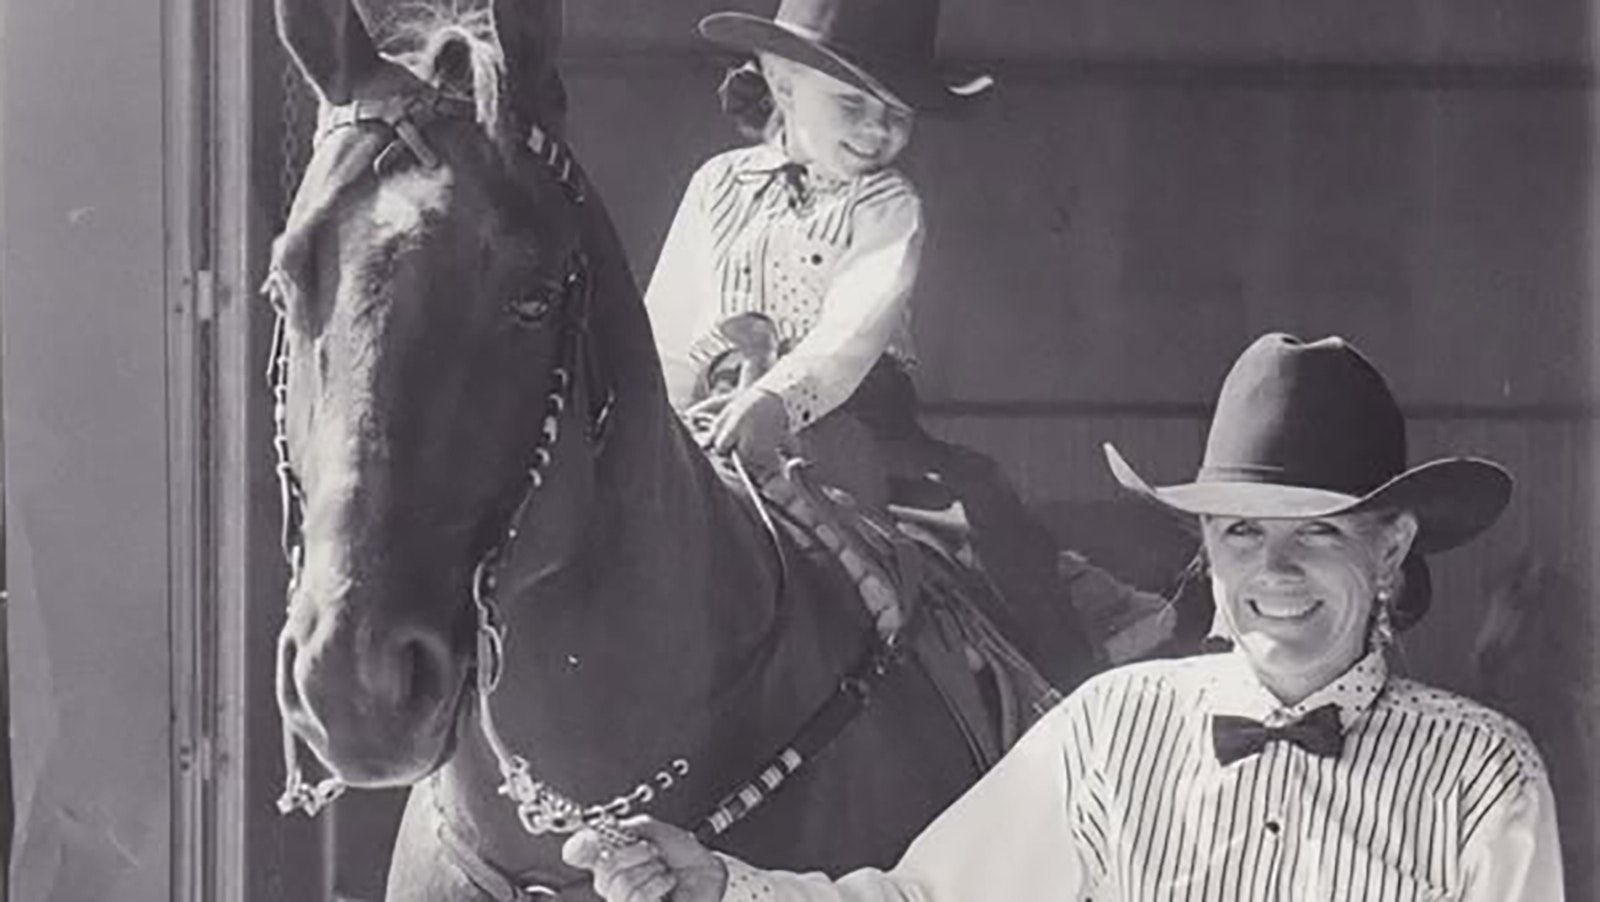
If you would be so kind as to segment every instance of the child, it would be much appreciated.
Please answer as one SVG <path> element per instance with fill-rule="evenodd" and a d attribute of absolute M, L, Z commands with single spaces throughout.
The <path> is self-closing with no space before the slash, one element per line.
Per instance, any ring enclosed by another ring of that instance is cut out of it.
<path fill-rule="evenodd" d="M 721 453 L 737 448 L 747 460 L 765 461 L 788 434 L 805 429 L 850 399 L 880 360 L 893 373 L 913 365 L 907 302 L 919 266 L 923 235 L 920 201 L 913 185 L 892 165 L 909 141 L 917 113 L 949 111 L 988 85 L 984 79 L 956 91 L 945 86 L 933 66 L 933 40 L 938 12 L 937 0 L 785 0 L 772 21 L 743 13 L 717 13 L 701 22 L 701 34 L 723 46 L 757 55 L 760 64 L 735 70 L 723 88 L 724 107 L 762 142 L 713 157 L 691 179 L 645 297 L 674 405 L 688 412 L 711 355 L 723 348 L 716 338 L 717 324 L 739 314 L 760 313 L 772 321 L 782 353 L 775 366 L 741 391 L 703 403 L 694 413 L 714 417 L 710 445 Z"/>
<path fill-rule="evenodd" d="M 715 155 L 693 175 L 663 248 L 645 298 L 672 402 L 718 454 L 736 451 L 754 469 L 768 469 L 795 435 L 823 481 L 845 486 L 863 503 L 904 502 L 911 491 L 934 499 L 916 507 L 943 507 L 961 500 L 978 554 L 1025 631 L 1079 629 L 1056 579 L 1054 545 L 987 457 L 932 439 L 916 423 L 908 299 L 920 266 L 924 229 L 919 193 L 893 165 L 911 138 L 916 116 L 953 113 L 992 86 L 986 75 L 954 86 L 940 74 L 934 55 L 939 0 L 783 0 L 774 19 L 733 12 L 715 13 L 699 23 L 702 35 L 723 47 L 754 55 L 758 63 L 733 70 L 721 91 L 724 108 L 760 143 Z M 771 334 L 756 343 L 771 364 L 727 391 L 707 397 L 708 372 L 731 347 L 751 344 L 751 319 L 768 323 Z M 824 427 L 857 420 L 872 438 L 843 453 L 827 447 L 817 423 L 836 410 L 852 416 L 831 418 Z M 1070 687 L 1094 664 L 1086 644 L 1078 661 L 1057 661 L 1050 675 Z M 876 472 L 877 479 L 849 480 L 850 470 Z"/>

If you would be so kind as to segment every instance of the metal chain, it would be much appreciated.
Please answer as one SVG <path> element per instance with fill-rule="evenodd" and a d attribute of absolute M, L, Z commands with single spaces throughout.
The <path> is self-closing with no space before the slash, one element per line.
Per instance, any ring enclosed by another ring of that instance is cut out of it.
<path fill-rule="evenodd" d="M 515 543 L 525 514 L 544 482 L 575 382 L 567 369 L 558 367 L 552 371 L 552 386 L 547 396 L 544 420 L 531 454 L 524 491 L 510 518 L 501 543 L 480 558 L 472 579 L 472 597 L 478 616 L 476 685 L 479 708 L 479 726 L 505 780 L 497 791 L 515 804 L 520 823 L 531 835 L 572 833 L 585 827 L 595 830 L 607 844 L 621 847 L 637 840 L 618 823 L 653 801 L 658 792 L 670 789 L 689 772 L 688 760 L 676 758 L 649 780 L 604 804 L 584 806 L 532 776 L 529 761 L 510 750 L 496 726 L 491 701 L 503 671 L 506 631 L 495 598 L 497 566 Z M 568 279 L 566 285 L 581 292 L 586 288 L 585 280 Z M 583 303 L 588 299 L 568 297 L 564 303 Z"/>

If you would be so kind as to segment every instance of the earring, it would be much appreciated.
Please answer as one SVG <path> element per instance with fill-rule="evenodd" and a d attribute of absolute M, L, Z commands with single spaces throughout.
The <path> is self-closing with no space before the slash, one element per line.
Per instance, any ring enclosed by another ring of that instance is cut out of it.
<path fill-rule="evenodd" d="M 1392 590 L 1387 587 L 1381 587 L 1377 594 L 1378 604 L 1374 606 L 1372 617 L 1370 637 L 1371 647 L 1378 649 L 1387 648 L 1395 643 L 1396 637 L 1392 622 L 1391 601 Z"/>

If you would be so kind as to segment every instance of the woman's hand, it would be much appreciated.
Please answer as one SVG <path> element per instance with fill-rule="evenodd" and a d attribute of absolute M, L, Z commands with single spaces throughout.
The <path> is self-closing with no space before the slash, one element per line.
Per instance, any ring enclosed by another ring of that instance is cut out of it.
<path fill-rule="evenodd" d="M 593 830 L 583 830 L 571 837 L 563 846 L 563 857 L 567 864 L 593 871 L 595 891 L 607 902 L 655 902 L 666 898 L 676 902 L 720 902 L 727 883 L 725 864 L 697 841 L 693 834 L 645 816 L 623 822 L 620 827 L 641 838 L 639 842 L 619 848 L 610 847 Z"/>

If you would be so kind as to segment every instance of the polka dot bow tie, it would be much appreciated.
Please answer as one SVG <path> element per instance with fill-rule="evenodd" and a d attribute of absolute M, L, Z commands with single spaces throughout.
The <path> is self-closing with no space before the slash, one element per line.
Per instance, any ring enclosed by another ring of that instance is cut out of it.
<path fill-rule="evenodd" d="M 1218 761 L 1225 766 L 1263 751 L 1269 742 L 1278 741 L 1290 742 L 1315 755 L 1333 758 L 1338 757 L 1343 748 L 1343 730 L 1338 705 L 1329 703 L 1310 712 L 1300 719 L 1279 727 L 1269 727 L 1252 719 L 1229 715 L 1214 715 L 1212 721 L 1213 744 Z"/>

